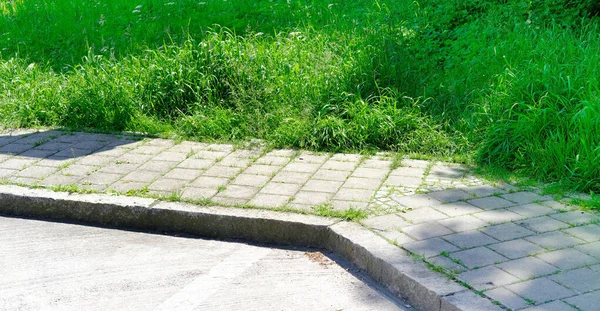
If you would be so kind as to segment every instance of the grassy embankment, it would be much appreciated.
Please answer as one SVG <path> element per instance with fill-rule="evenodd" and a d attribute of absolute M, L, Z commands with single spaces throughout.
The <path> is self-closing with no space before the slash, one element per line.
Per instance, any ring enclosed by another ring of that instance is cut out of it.
<path fill-rule="evenodd" d="M 208 1 L 108 0 L 104 1 L 60 0 L 30 1 L 0 1 L 0 124 L 7 126 L 60 126 L 106 130 L 128 130 L 201 139 L 240 140 L 259 137 L 275 145 L 332 151 L 380 149 L 416 154 L 466 159 L 525 173 L 545 181 L 559 181 L 583 191 L 600 192 L 600 8 L 591 1 L 553 0 L 464 0 L 394 1 L 390 0 L 324 1 L 319 0 L 281 1 Z"/>

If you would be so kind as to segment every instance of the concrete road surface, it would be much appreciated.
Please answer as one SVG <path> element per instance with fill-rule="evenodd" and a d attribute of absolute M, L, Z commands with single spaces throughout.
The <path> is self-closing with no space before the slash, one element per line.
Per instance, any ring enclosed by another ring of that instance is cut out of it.
<path fill-rule="evenodd" d="M 0 310 L 243 310 L 411 310 L 403 302 L 393 298 L 367 278 L 333 255 L 305 249 L 282 249 L 238 243 L 126 231 L 61 223 L 5 217 L 0 217 Z"/>

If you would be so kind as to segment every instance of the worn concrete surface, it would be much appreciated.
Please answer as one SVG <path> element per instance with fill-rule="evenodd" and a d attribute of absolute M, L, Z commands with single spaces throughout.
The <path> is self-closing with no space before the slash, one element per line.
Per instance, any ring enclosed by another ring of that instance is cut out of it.
<path fill-rule="evenodd" d="M 279 249 L 265 246 L 117 230 L 61 223 L 5 217 L 0 218 L 0 310 L 413 310 L 400 301 L 395 299 L 338 257 L 309 249 Z"/>

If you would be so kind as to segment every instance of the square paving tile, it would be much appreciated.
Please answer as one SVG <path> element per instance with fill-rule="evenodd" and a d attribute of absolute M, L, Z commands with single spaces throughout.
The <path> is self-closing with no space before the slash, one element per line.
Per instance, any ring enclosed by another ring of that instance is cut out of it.
<path fill-rule="evenodd" d="M 559 269 L 541 260 L 534 257 L 524 257 L 526 258 L 517 259 L 509 261 L 496 265 L 496 267 L 500 268 L 509 273 L 523 280 L 542 276 L 551 274 L 557 272 Z"/>
<path fill-rule="evenodd" d="M 113 183 L 120 179 L 123 175 L 119 174 L 114 174 L 106 173 L 96 172 L 86 177 L 81 181 L 86 182 L 88 182 L 95 185 L 108 185 Z"/>
<path fill-rule="evenodd" d="M 528 217 L 535 217 L 547 215 L 556 213 L 557 212 L 553 209 L 537 203 L 529 203 L 531 204 L 520 205 L 507 209 L 524 216 Z"/>
<path fill-rule="evenodd" d="M 289 159 L 291 158 L 287 157 L 266 156 L 260 158 L 254 163 L 261 164 L 275 166 L 282 166 L 286 164 L 291 160 Z"/>
<path fill-rule="evenodd" d="M 205 188 L 185 187 L 181 195 L 182 199 L 195 200 L 200 200 L 209 199 L 218 193 L 217 189 Z"/>
<path fill-rule="evenodd" d="M 296 162 L 292 162 L 283 167 L 282 171 L 285 172 L 291 172 L 308 173 L 312 174 L 318 170 L 320 166 L 319 164 L 301 163 Z"/>
<path fill-rule="evenodd" d="M 597 258 L 592 257 L 572 248 L 569 248 L 541 254 L 535 256 L 563 270 L 567 269 L 571 269 L 581 267 L 587 265 L 591 265 L 596 264 L 600 262 Z"/>
<path fill-rule="evenodd" d="M 417 240 L 422 240 L 431 238 L 446 235 L 454 233 L 447 228 L 434 222 L 429 222 L 410 226 L 406 226 L 402 228 L 402 231 Z"/>
<path fill-rule="evenodd" d="M 152 183 L 148 188 L 149 190 L 153 190 L 167 192 L 172 192 L 180 190 L 184 187 L 184 185 L 188 183 L 189 182 L 185 180 L 166 178 L 162 177 Z"/>
<path fill-rule="evenodd" d="M 202 174 L 205 176 L 209 176 L 216 177 L 229 178 L 233 177 L 237 175 L 241 172 L 241 169 L 236 167 L 221 166 L 217 165 L 213 166 L 207 170 Z"/>
<path fill-rule="evenodd" d="M 386 175 L 388 174 L 389 170 L 390 169 L 380 169 L 368 168 L 360 167 L 355 170 L 354 171 L 351 176 L 356 177 L 368 178 L 375 179 L 383 180 Z"/>
<path fill-rule="evenodd" d="M 324 192 L 333 193 L 337 192 L 340 187 L 342 186 L 343 182 L 338 181 L 334 181 L 316 180 L 311 179 L 305 184 L 304 185 L 302 189 L 303 191 L 307 191 Z"/>
<path fill-rule="evenodd" d="M 232 183 L 233 184 L 239 185 L 243 185 L 257 187 L 261 187 L 268 183 L 271 178 L 271 176 L 246 174 L 242 173 L 236 177 Z"/>
<path fill-rule="evenodd" d="M 259 190 L 259 188 L 247 186 L 231 185 L 227 185 L 226 189 L 217 194 L 216 196 L 221 197 L 225 197 L 237 199 L 251 199 Z"/>
<path fill-rule="evenodd" d="M 310 178 L 315 179 L 322 180 L 335 181 L 339 181 L 343 182 L 347 179 L 351 172 L 349 171 L 336 171 L 332 170 L 320 169 Z"/>
<path fill-rule="evenodd" d="M 600 293 L 596 292 L 592 292 L 586 294 L 566 299 L 564 300 L 568 303 L 582 310 L 598 310 L 598 306 L 600 306 Z"/>
<path fill-rule="evenodd" d="M 253 164 L 244 171 L 244 174 L 251 174 L 260 175 L 271 176 L 277 172 L 281 167 L 277 166 L 266 165 L 260 164 Z"/>
<path fill-rule="evenodd" d="M 482 212 L 483 210 L 470 204 L 463 202 L 455 202 L 453 203 L 443 204 L 434 206 L 434 208 L 443 213 L 448 215 L 452 217 Z"/>
<path fill-rule="evenodd" d="M 518 204 L 526 204 L 538 201 L 543 201 L 551 199 L 549 197 L 541 196 L 532 192 L 522 191 L 524 192 L 519 192 L 506 194 L 502 195 L 502 197 Z"/>
<path fill-rule="evenodd" d="M 56 173 L 58 174 L 51 175 L 40 182 L 40 186 L 41 185 L 49 187 L 63 185 L 69 185 L 76 184 L 84 177 L 78 176 L 66 176 L 60 174 L 60 173 Z"/>
<path fill-rule="evenodd" d="M 556 231 L 546 233 L 528 237 L 524 238 L 529 241 L 548 249 L 559 249 L 573 246 L 584 243 L 584 241 L 566 234 L 562 232 Z"/>
<path fill-rule="evenodd" d="M 411 208 L 432 207 L 441 205 L 440 201 L 428 195 L 424 194 L 416 194 L 418 195 L 413 195 L 401 197 L 395 200 L 400 204 L 406 207 Z"/>
<path fill-rule="evenodd" d="M 422 178 L 418 177 L 400 176 L 390 176 L 385 180 L 384 185 L 391 186 L 397 186 L 414 188 L 418 188 L 422 183 Z"/>
<path fill-rule="evenodd" d="M 471 249 L 452 253 L 451 252 L 450 256 L 455 259 L 460 260 L 467 268 L 472 269 L 478 267 L 483 267 L 488 265 L 495 264 L 506 261 L 506 258 L 485 247 L 479 247 Z"/>
<path fill-rule="evenodd" d="M 153 171 L 156 172 L 165 173 L 169 171 L 173 168 L 174 168 L 176 163 L 175 162 L 157 161 L 152 161 L 152 160 L 145 163 L 138 168 L 141 170 Z"/>
<path fill-rule="evenodd" d="M 454 190 L 448 190 L 440 191 L 429 193 L 430 196 L 444 203 L 454 202 L 457 201 L 472 198 L 472 195 L 466 192 L 456 189 L 452 189 Z"/>
<path fill-rule="evenodd" d="M 590 243 L 582 245 L 577 246 L 574 248 L 582 252 L 590 255 L 600 259 L 600 242 L 592 242 L 594 243 Z"/>
<path fill-rule="evenodd" d="M 16 176 L 30 178 L 38 179 L 43 178 L 57 172 L 57 168 L 43 166 L 39 166 L 33 165 L 17 173 Z"/>
<path fill-rule="evenodd" d="M 505 306 L 513 310 L 523 309 L 524 308 L 530 306 L 530 304 L 526 302 L 523 298 L 506 289 L 501 287 L 501 288 L 492 289 L 485 292 L 485 295 L 494 300 L 499 302 Z"/>
<path fill-rule="evenodd" d="M 533 218 L 523 220 L 519 220 L 517 223 L 522 226 L 531 230 L 541 233 L 558 230 L 569 227 L 569 225 L 563 222 L 557 220 L 553 218 L 546 216 L 541 217 Z"/>
<path fill-rule="evenodd" d="M 573 270 L 562 273 L 549 277 L 552 280 L 562 285 L 575 290 L 581 293 L 589 292 L 600 289 L 600 272 L 592 270 L 588 268 L 581 268 L 579 269 Z"/>
<path fill-rule="evenodd" d="M 425 168 L 417 167 L 411 167 L 401 166 L 391 171 L 390 174 L 392 176 L 399 176 L 416 177 L 420 179 L 424 176 Z"/>
<path fill-rule="evenodd" d="M 26 159 L 12 158 L 0 163 L 0 168 L 7 169 L 21 170 L 30 165 L 31 165 L 37 161 L 37 159 Z"/>
<path fill-rule="evenodd" d="M 345 188 L 341 188 L 337 193 L 334 198 L 336 200 L 351 201 L 368 202 L 375 193 L 376 192 L 372 190 L 356 189 Z"/>
<path fill-rule="evenodd" d="M 281 171 L 273 177 L 272 181 L 277 182 L 292 183 L 299 184 L 303 184 L 307 182 L 311 176 L 311 174 L 309 173 L 291 172 L 287 172 Z"/>
<path fill-rule="evenodd" d="M 478 231 L 474 230 L 472 231 L 467 231 L 451 235 L 445 236 L 444 235 L 443 239 L 463 249 L 475 247 L 495 243 L 499 241 L 495 239 Z"/>
<path fill-rule="evenodd" d="M 408 243 L 414 242 L 415 240 L 407 235 L 396 230 L 392 229 L 388 230 L 379 232 L 382 236 L 399 246 L 401 246 Z"/>
<path fill-rule="evenodd" d="M 346 188 L 360 189 L 373 190 L 377 190 L 381 184 L 381 180 L 377 179 L 364 178 L 356 177 L 350 177 L 345 181 L 344 186 Z"/>
<path fill-rule="evenodd" d="M 528 256 L 545 251 L 545 249 L 537 245 L 523 239 L 515 240 L 499 243 L 488 246 L 490 248 L 504 256 L 511 259 L 514 259 Z"/>
<path fill-rule="evenodd" d="M 593 215 L 583 211 L 572 211 L 570 212 L 554 214 L 551 217 L 563 222 L 573 225 L 582 225 L 590 223 L 598 222 L 600 221 L 600 217 Z"/>
<path fill-rule="evenodd" d="M 128 181 L 120 180 L 110 185 L 109 190 L 117 191 L 118 192 L 122 193 L 126 193 L 130 191 L 141 190 L 148 184 L 143 182 Z"/>
<path fill-rule="evenodd" d="M 515 213 L 504 209 L 498 209 L 494 210 L 491 210 L 483 212 L 472 214 L 476 217 L 491 224 L 499 224 L 519 220 L 524 218 L 524 216 Z"/>
<path fill-rule="evenodd" d="M 357 162 L 346 162 L 333 160 L 329 160 L 323 164 L 321 168 L 322 169 L 341 171 L 347 171 L 352 172 L 355 168 L 357 164 Z"/>
<path fill-rule="evenodd" d="M 248 204 L 261 207 L 273 208 L 278 207 L 282 207 L 286 205 L 290 200 L 291 196 L 270 194 L 258 193 L 255 197 L 248 202 Z"/>
<path fill-rule="evenodd" d="M 215 163 L 214 160 L 199 159 L 193 158 L 188 158 L 182 162 L 177 165 L 178 168 L 185 168 L 196 169 L 200 170 L 209 168 Z"/>
<path fill-rule="evenodd" d="M 504 224 L 491 226 L 481 229 L 481 231 L 499 240 L 504 241 L 511 240 L 527 236 L 535 235 L 536 233 L 516 224 L 512 223 L 508 223 Z"/>
<path fill-rule="evenodd" d="M 190 181 L 194 180 L 200 176 L 203 172 L 204 171 L 199 170 L 189 169 L 175 168 L 168 172 L 164 175 L 165 178 L 180 179 Z"/>
<path fill-rule="evenodd" d="M 570 306 L 564 302 L 559 300 L 555 301 L 536 306 L 525 309 L 522 311 L 578 311 L 578 310 Z"/>
<path fill-rule="evenodd" d="M 427 257 L 432 257 L 440 255 L 443 252 L 451 252 L 459 250 L 459 248 L 439 238 L 434 238 L 426 240 L 404 244 L 402 247 L 409 251 L 422 256 Z"/>
<path fill-rule="evenodd" d="M 478 185 L 480 186 L 476 186 L 461 188 L 461 190 L 466 192 L 476 197 L 485 197 L 490 196 L 495 194 L 499 194 L 506 193 L 506 191 L 502 189 L 498 188 L 488 185 Z"/>
<path fill-rule="evenodd" d="M 567 229 L 562 231 L 588 242 L 592 242 L 600 240 L 600 225 L 593 224 Z"/>
<path fill-rule="evenodd" d="M 537 304 L 541 304 L 548 301 L 569 297 L 577 293 L 546 278 L 539 278 L 532 280 L 507 286 L 506 288 L 519 295 L 522 297 L 532 300 Z"/>
<path fill-rule="evenodd" d="M 162 176 L 161 175 L 161 174 L 157 172 L 139 170 L 130 173 L 124 176 L 122 180 L 129 181 L 133 181 L 140 182 L 149 183 Z"/>
<path fill-rule="evenodd" d="M 309 205 L 318 205 L 329 202 L 334 195 L 330 193 L 320 192 L 302 191 L 302 190 L 296 194 L 292 203 L 302 204 Z"/>
<path fill-rule="evenodd" d="M 354 209 L 367 209 L 368 203 L 366 202 L 349 201 L 337 200 L 333 200 L 330 202 L 334 210 L 345 211 L 345 210 Z"/>
<path fill-rule="evenodd" d="M 468 203 L 486 210 L 491 210 L 513 206 L 516 204 L 514 203 L 509 201 L 498 197 L 492 196 L 493 197 L 489 197 L 474 199 L 467 201 Z"/>
<path fill-rule="evenodd" d="M 456 217 L 439 220 L 437 222 L 442 225 L 456 232 L 459 232 L 473 230 L 489 225 L 487 223 L 471 215 L 464 215 L 462 216 L 458 216 Z"/>
<path fill-rule="evenodd" d="M 269 182 L 266 186 L 261 189 L 260 193 L 280 195 L 287 195 L 292 196 L 296 194 L 300 189 L 302 186 L 299 184 L 284 183 L 274 182 Z"/>
<path fill-rule="evenodd" d="M 423 207 L 411 210 L 406 212 L 397 214 L 401 217 L 414 224 L 433 221 L 438 220 L 447 219 L 448 217 L 432 208 L 426 207 Z"/>

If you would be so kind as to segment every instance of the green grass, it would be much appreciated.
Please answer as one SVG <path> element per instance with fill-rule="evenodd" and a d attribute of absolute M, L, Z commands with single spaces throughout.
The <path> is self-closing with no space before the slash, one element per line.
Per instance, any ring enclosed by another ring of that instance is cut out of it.
<path fill-rule="evenodd" d="M 403 154 L 460 159 L 496 169 L 505 169 L 544 181 L 559 182 L 580 191 L 600 193 L 600 5 L 594 1 L 552 0 L 425 0 L 421 1 L 363 0 L 348 2 L 314 0 L 226 1 L 199 1 L 113 0 L 100 1 L 66 0 L 25 1 L 0 1 L 0 124 L 4 127 L 63 126 L 72 129 L 90 128 L 107 131 L 132 131 L 202 140 L 244 141 L 259 137 L 275 147 L 289 147 L 328 151 L 353 151 L 393 150 Z"/>

